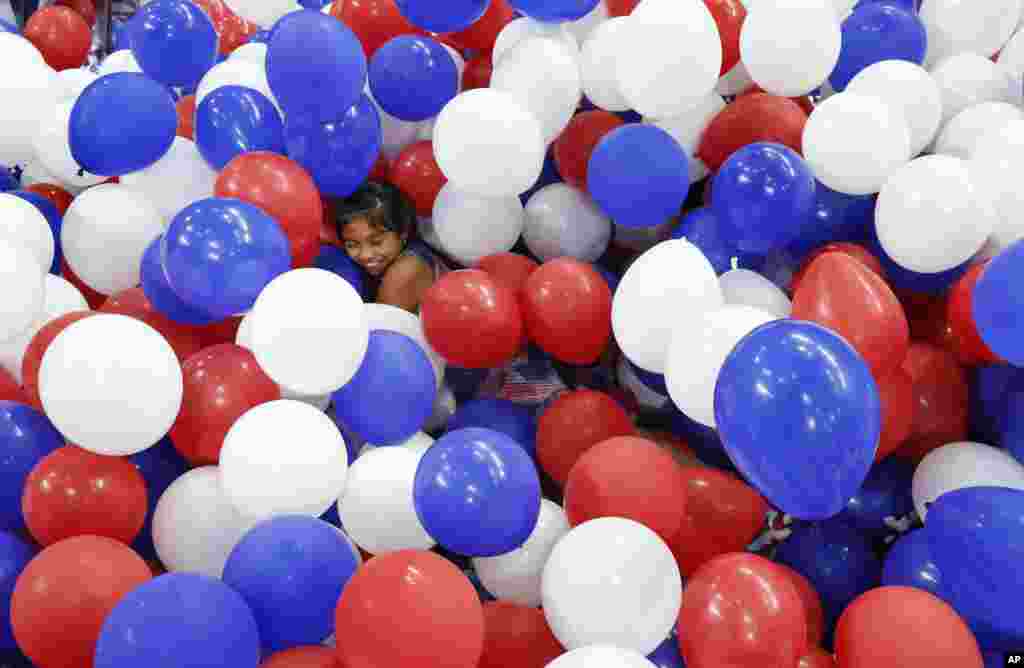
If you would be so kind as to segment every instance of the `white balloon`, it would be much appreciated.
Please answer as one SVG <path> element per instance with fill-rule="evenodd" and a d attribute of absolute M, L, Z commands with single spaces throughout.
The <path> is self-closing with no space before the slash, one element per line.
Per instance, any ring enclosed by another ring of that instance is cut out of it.
<path fill-rule="evenodd" d="M 88 69 L 82 68 L 58 71 L 57 76 L 56 102 L 72 102 L 79 97 L 84 89 L 99 78 L 97 74 Z"/>
<path fill-rule="evenodd" d="M 107 178 L 84 171 L 80 164 L 73 157 L 69 142 L 69 123 L 74 101 L 67 101 L 58 104 L 46 112 L 39 124 L 37 133 L 33 140 L 34 157 L 41 163 L 46 170 L 56 176 L 62 184 L 80 187 L 89 187 L 103 182 Z"/>
<path fill-rule="evenodd" d="M 769 93 L 789 97 L 801 96 L 811 92 L 826 80 L 838 61 L 841 43 L 840 24 L 833 8 L 807 3 L 760 3 L 750 10 L 742 26 L 740 38 L 740 51 L 741 59 L 754 82 Z"/>
<path fill-rule="evenodd" d="M 854 76 L 846 88 L 846 92 L 874 96 L 897 108 L 902 112 L 910 133 L 910 151 L 912 157 L 917 156 L 934 138 L 942 118 L 942 99 L 937 82 L 925 69 L 914 63 L 900 60 L 887 60 L 872 64 Z"/>
<path fill-rule="evenodd" d="M 4 32 L 0 32 L 0 57 L 7 68 L 16 68 L 25 65 L 45 65 L 45 60 L 36 46 L 20 34 Z"/>
<path fill-rule="evenodd" d="M 626 270 L 613 297 L 612 324 L 615 338 L 622 351 L 633 363 L 646 370 L 657 373 L 664 373 L 669 343 L 676 324 L 683 319 L 691 320 L 721 305 L 723 297 L 714 269 L 705 256 L 689 241 L 678 239 L 661 242 L 644 253 Z"/>
<path fill-rule="evenodd" d="M 268 45 L 264 43 L 251 42 L 242 45 L 230 54 L 229 59 L 242 60 L 247 61 L 264 68 L 268 51 Z"/>
<path fill-rule="evenodd" d="M 229 555 L 241 539 L 259 520 L 243 516 L 225 495 L 221 482 L 220 469 L 215 466 L 205 466 L 188 471 L 171 483 L 159 500 L 153 515 L 152 535 L 157 554 L 162 564 L 171 572 L 190 572 L 220 578 Z"/>
<path fill-rule="evenodd" d="M 566 28 L 575 38 L 579 44 L 583 44 L 594 31 L 598 27 L 610 18 L 610 14 L 606 4 L 605 0 L 598 0 L 597 6 L 587 14 L 581 18 L 566 24 Z"/>
<path fill-rule="evenodd" d="M 593 645 L 573 650 L 561 655 L 549 663 L 545 668 L 656 668 L 655 664 L 644 656 L 636 652 L 609 645 Z"/>
<path fill-rule="evenodd" d="M 716 427 L 714 404 L 715 387 L 722 367 L 728 355 L 740 340 L 759 326 L 776 319 L 772 314 L 743 305 L 726 305 L 718 309 L 706 312 L 695 319 L 682 322 L 674 331 L 669 348 L 665 373 L 666 385 L 673 403 L 688 417 L 706 426 Z"/>
<path fill-rule="evenodd" d="M 1017 75 L 1024 75 L 1024 31 L 1018 28 L 1017 32 L 1014 34 L 1000 51 L 998 56 L 996 62 Z"/>
<path fill-rule="evenodd" d="M 389 446 L 377 448 L 360 456 L 350 469 L 344 494 L 338 502 L 339 517 L 346 530 L 359 547 L 372 554 L 378 555 L 405 549 L 428 550 L 435 544 L 418 519 L 413 500 L 413 483 L 421 455 L 410 448 Z"/>
<path fill-rule="evenodd" d="M 225 4 L 239 16 L 259 26 L 268 28 L 284 16 L 297 10 L 295 0 L 226 0 Z"/>
<path fill-rule="evenodd" d="M 670 398 L 657 392 L 641 381 L 631 365 L 625 357 L 621 357 L 617 365 L 616 374 L 621 386 L 631 392 L 641 407 L 654 411 L 660 411 L 668 407 L 671 403 Z"/>
<path fill-rule="evenodd" d="M 13 68 L 6 62 L 4 74 L 0 79 L 0 99 L 6 102 L 0 106 L 0 163 L 10 166 L 27 164 L 34 156 L 32 144 L 41 120 L 50 114 L 61 87 L 58 83 L 56 72 L 47 65 L 29 61 Z"/>
<path fill-rule="evenodd" d="M 125 72 L 138 73 L 142 73 L 142 69 L 135 58 L 133 52 L 129 49 L 123 49 L 110 53 L 100 64 L 98 70 L 99 77 L 111 74 Z"/>
<path fill-rule="evenodd" d="M 435 443 L 434 439 L 424 432 L 418 432 L 406 441 L 393 445 L 383 446 L 367 443 L 363 444 L 358 453 L 359 458 L 366 453 L 379 448 L 402 447 L 410 450 L 421 456 L 425 452 Z M 343 432 L 343 435 L 348 436 L 348 434 Z"/>
<path fill-rule="evenodd" d="M 9 341 L 26 332 L 37 319 L 43 308 L 45 292 L 44 281 L 44 270 L 34 253 L 20 244 L 13 243 L 6 238 L 0 236 L 0 280 L 3 286 L 3 296 L 0 300 L 0 341 Z"/>
<path fill-rule="evenodd" d="M 130 455 L 149 448 L 167 434 L 178 414 L 183 398 L 183 378 L 178 358 L 163 336 L 142 321 L 122 315 L 97 314 L 71 324 L 54 339 L 43 356 L 39 373 L 39 393 L 46 415 L 67 440 L 87 450 L 104 455 Z"/>
<path fill-rule="evenodd" d="M 533 37 L 523 40 L 508 50 L 494 69 L 489 87 L 511 94 L 540 121 L 546 144 L 552 142 L 568 124 L 580 102 L 582 90 L 578 58 L 579 52 L 566 46 L 558 40 L 540 37 Z M 543 77 L 536 76 L 539 71 L 545 72 Z"/>
<path fill-rule="evenodd" d="M 943 494 L 958 489 L 983 486 L 1005 487 L 1024 490 L 1024 466 L 1005 450 L 978 443 L 968 442 L 956 442 L 937 448 L 926 455 L 917 466 L 912 480 L 912 494 L 916 510 L 923 521 L 927 518 L 928 506 Z"/>
<path fill-rule="evenodd" d="M 721 39 L 715 22 L 708 8 L 701 2 L 682 2 L 673 4 L 672 8 L 649 13 L 635 12 L 617 30 L 622 33 L 616 36 L 619 51 L 615 63 L 615 74 L 620 92 L 633 109 L 646 116 L 661 118 L 676 116 L 697 105 L 717 84 L 722 63 Z"/>
<path fill-rule="evenodd" d="M 378 330 L 385 330 L 400 333 L 412 339 L 419 344 L 430 360 L 434 369 L 439 388 L 443 380 L 446 364 L 444 360 L 432 347 L 426 340 L 421 321 L 419 317 L 401 308 L 386 304 L 378 303 L 364 304 L 364 313 L 369 331 Z"/>
<path fill-rule="evenodd" d="M 544 161 L 545 145 L 542 125 L 534 115 L 523 107 L 512 94 L 486 88 L 467 91 L 457 96 L 445 106 L 436 121 L 433 141 L 437 163 L 450 182 L 461 190 L 487 197 L 513 196 L 528 190 L 539 178 Z"/>
<path fill-rule="evenodd" d="M 562 182 L 543 187 L 531 197 L 526 206 L 526 222 L 523 232 L 524 241 L 531 252 L 543 262 L 558 257 L 571 257 L 587 262 L 594 262 L 603 255 L 608 246 L 612 231 L 612 223 L 586 194 Z"/>
<path fill-rule="evenodd" d="M 713 92 L 707 95 L 693 107 L 677 116 L 658 120 L 644 117 L 644 122 L 653 124 L 669 133 L 684 149 L 691 158 L 691 170 L 690 179 L 691 183 L 695 183 L 707 176 L 709 172 L 706 165 L 695 155 L 700 143 L 701 137 L 712 120 L 725 106 L 725 101 L 719 93 Z"/>
<path fill-rule="evenodd" d="M 750 89 L 755 85 L 748 71 L 741 61 L 720 78 L 716 86 L 715 91 L 722 96 L 736 96 Z"/>
<path fill-rule="evenodd" d="M 384 111 L 373 96 L 367 83 L 364 91 L 376 108 L 380 119 L 382 132 L 382 140 L 381 151 L 387 159 L 392 160 L 408 146 L 418 141 L 421 128 L 429 122 L 414 122 L 404 121 L 393 116 Z"/>
<path fill-rule="evenodd" d="M 510 22 L 499 32 L 492 50 L 492 63 L 496 66 L 509 50 L 522 41 L 531 37 L 549 37 L 559 40 L 572 50 L 579 50 L 579 45 L 576 39 L 565 24 L 552 24 L 540 22 L 527 17 L 519 17 Z"/>
<path fill-rule="evenodd" d="M 723 295 L 725 304 L 748 306 L 773 315 L 777 318 L 786 318 L 790 316 L 792 309 L 791 301 L 784 291 L 762 275 L 747 269 L 738 268 L 727 271 L 719 277 L 719 282 Z"/>
<path fill-rule="evenodd" d="M 60 180 L 45 169 L 37 159 L 33 159 L 24 166 L 21 178 L 21 185 L 24 187 L 42 183 L 51 184 L 59 184 Z M 64 189 L 68 191 L 72 196 L 77 196 L 84 188 L 76 187 L 65 184 L 63 184 Z"/>
<path fill-rule="evenodd" d="M 312 395 L 299 393 L 286 387 L 279 386 L 281 393 L 281 398 L 291 400 L 302 402 L 315 408 L 320 411 L 326 411 L 330 404 L 332 398 L 331 394 Z"/>
<path fill-rule="evenodd" d="M 571 650 L 595 644 L 607 644 L 649 655 L 668 637 L 677 620 L 682 598 L 682 581 L 679 569 L 669 547 L 650 528 L 629 519 L 609 517 L 587 521 L 575 527 L 558 542 L 545 565 L 542 577 L 542 594 L 544 614 L 554 635 L 566 649 Z"/>
<path fill-rule="evenodd" d="M 524 544 L 511 552 L 498 556 L 472 559 L 473 567 L 483 585 L 495 598 L 533 607 L 540 606 L 542 599 L 542 572 L 555 545 L 569 532 L 570 527 L 565 511 L 557 504 L 547 499 L 542 499 L 537 524 Z"/>
<path fill-rule="evenodd" d="M 630 104 L 621 93 L 616 75 L 615 64 L 622 50 L 621 36 L 625 34 L 620 30 L 626 21 L 626 17 L 614 17 L 598 25 L 583 44 L 580 63 L 583 90 L 586 96 L 595 106 L 610 111 L 624 111 L 630 108 Z"/>
<path fill-rule="evenodd" d="M 52 230 L 43 214 L 29 202 L 9 193 L 0 193 L 0 238 L 30 251 L 44 270 L 49 270 L 53 262 L 55 250 L 55 242 Z"/>
<path fill-rule="evenodd" d="M 882 188 L 877 201 L 875 215 L 878 238 L 884 250 L 895 262 L 910 270 L 923 273 L 937 273 L 951 269 L 968 260 L 979 251 L 996 224 L 995 210 L 983 189 L 977 187 L 967 162 L 950 156 L 932 155 L 915 159 L 896 172 Z"/>
<path fill-rule="evenodd" d="M 0 343 L 0 365 L 10 373 L 19 384 L 23 383 L 22 369 L 25 352 L 35 335 L 49 322 L 72 311 L 83 311 L 89 309 L 87 302 L 78 289 L 62 277 L 47 273 L 44 277 L 44 298 L 42 312 L 30 327 L 15 337 Z"/>
<path fill-rule="evenodd" d="M 988 0 L 983 3 L 964 2 L 960 0 L 923 0 L 918 14 L 926 29 L 927 41 L 926 64 L 933 64 L 948 56 L 965 52 L 973 53 L 987 58 L 993 55 L 1006 43 L 1021 17 L 1022 9 L 1022 0 Z"/>
<path fill-rule="evenodd" d="M 997 221 L 990 238 L 993 253 L 997 253 L 1010 244 L 1024 237 L 1024 191 L 1019 186 L 1017 176 L 1024 167 L 1024 121 L 1013 121 L 1000 128 L 993 129 L 983 135 L 973 146 L 970 165 L 972 170 L 977 176 L 976 183 L 992 201 L 996 212 Z"/>
<path fill-rule="evenodd" d="M 967 160 L 973 152 L 974 146 L 983 135 L 992 130 L 999 129 L 1013 121 L 1024 120 L 1024 112 L 1010 104 L 1002 102 L 986 102 L 966 109 L 955 116 L 945 125 L 935 142 L 933 149 L 933 153 L 949 155 Z"/>
<path fill-rule="evenodd" d="M 1013 80 L 1008 71 L 998 66 L 987 58 L 971 53 L 959 53 L 948 57 L 937 63 L 932 71 L 932 75 L 940 89 L 943 106 L 943 122 L 946 122 L 965 109 L 984 102 L 997 101 L 1010 101 L 1014 100 L 1011 88 Z"/>
<path fill-rule="evenodd" d="M 229 85 L 236 85 L 251 88 L 262 94 L 280 110 L 280 105 L 270 89 L 265 67 L 244 59 L 229 59 L 212 67 L 203 77 L 199 83 L 195 95 L 197 107 L 207 95 L 217 88 Z"/>
<path fill-rule="evenodd" d="M 818 180 L 833 190 L 852 195 L 866 195 L 878 192 L 891 174 L 910 159 L 910 138 L 907 124 L 900 111 L 876 97 L 852 93 L 839 93 L 816 106 L 804 127 L 802 141 L 804 156 Z"/>
<path fill-rule="evenodd" d="M 188 205 L 201 199 L 212 197 L 218 173 L 209 166 L 192 140 L 176 136 L 170 150 L 157 162 L 142 170 L 123 175 L 120 179 L 121 183 L 143 193 L 157 208 L 165 223 L 169 223 L 175 215 Z"/>
<path fill-rule="evenodd" d="M 97 292 L 108 295 L 139 285 L 141 259 L 148 245 L 164 232 L 164 220 L 145 194 L 129 186 L 118 184 L 103 184 L 91 188 L 75 198 L 64 217 L 61 233 L 61 245 L 67 262 L 78 277 Z"/>
<path fill-rule="evenodd" d="M 521 201 L 515 195 L 487 197 L 459 190 L 450 182 L 444 185 L 434 202 L 432 219 L 435 232 L 446 254 L 467 266 L 473 265 L 482 258 L 492 254 L 511 250 L 522 233 L 525 222 L 525 213 Z"/>
<path fill-rule="evenodd" d="M 344 492 L 348 469 L 347 451 L 343 437 L 335 424 L 321 411 L 305 403 L 289 400 L 279 400 L 258 405 L 242 415 L 228 431 L 220 455 L 221 479 L 227 496 L 243 515 L 264 518 L 279 514 L 296 514 L 320 517 Z M 297 447 L 286 447 L 291 442 Z"/>
<path fill-rule="evenodd" d="M 346 280 L 335 274 L 318 268 L 301 268 L 284 273 L 269 283 L 259 295 L 250 314 L 252 351 L 260 365 L 271 379 L 283 386 L 307 395 L 317 395 L 335 391 L 347 383 L 356 374 L 368 347 L 369 333 L 360 296 Z"/>

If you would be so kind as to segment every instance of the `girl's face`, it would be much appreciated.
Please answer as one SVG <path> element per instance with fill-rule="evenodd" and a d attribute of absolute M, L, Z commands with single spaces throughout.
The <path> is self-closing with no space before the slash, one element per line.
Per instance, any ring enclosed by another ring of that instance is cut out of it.
<path fill-rule="evenodd" d="M 341 240 L 348 255 L 368 273 L 373 276 L 381 276 L 398 257 L 403 250 L 403 239 L 396 233 L 374 225 L 366 217 L 357 217 L 343 227 Z"/>

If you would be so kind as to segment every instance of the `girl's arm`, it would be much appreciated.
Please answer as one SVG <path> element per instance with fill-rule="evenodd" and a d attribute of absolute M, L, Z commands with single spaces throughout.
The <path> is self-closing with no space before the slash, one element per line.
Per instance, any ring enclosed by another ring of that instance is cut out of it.
<path fill-rule="evenodd" d="M 386 271 L 377 294 L 377 303 L 389 304 L 403 309 L 416 314 L 423 296 L 434 282 L 434 271 L 421 259 L 411 255 L 401 257 Z"/>

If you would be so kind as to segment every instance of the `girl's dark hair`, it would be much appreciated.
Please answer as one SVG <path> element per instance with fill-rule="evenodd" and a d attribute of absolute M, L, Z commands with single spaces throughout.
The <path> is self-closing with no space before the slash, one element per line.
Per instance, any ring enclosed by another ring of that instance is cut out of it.
<path fill-rule="evenodd" d="M 335 222 L 340 239 L 345 226 L 357 218 L 364 217 L 368 219 L 371 225 L 396 233 L 399 237 L 408 238 L 416 228 L 416 212 L 411 202 L 398 188 L 388 183 L 369 181 L 349 196 L 335 201 Z"/>

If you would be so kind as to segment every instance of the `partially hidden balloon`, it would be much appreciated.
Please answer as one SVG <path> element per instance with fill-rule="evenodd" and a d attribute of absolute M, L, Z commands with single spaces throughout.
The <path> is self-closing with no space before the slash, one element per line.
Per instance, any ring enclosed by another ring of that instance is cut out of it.
<path fill-rule="evenodd" d="M 422 29 L 437 33 L 445 33 L 458 31 L 469 27 L 485 13 L 488 5 L 487 0 L 457 0 L 447 3 L 442 7 L 428 0 L 396 0 L 399 10 L 410 22 Z"/>
<path fill-rule="evenodd" d="M 844 519 L 863 532 L 878 535 L 882 535 L 893 532 L 899 521 L 913 511 L 913 500 L 910 494 L 910 483 L 914 474 L 912 462 L 895 456 L 880 460 L 873 466 L 860 490 L 848 501 L 846 509 L 837 517 Z"/>
<path fill-rule="evenodd" d="M 132 52 L 143 72 L 155 80 L 168 86 L 187 88 L 195 87 L 203 76 L 216 62 L 218 34 L 210 17 L 195 4 L 173 0 L 157 0 L 144 5 L 128 24 Z"/>
<path fill-rule="evenodd" d="M 229 85 L 216 88 L 198 104 L 195 115 L 195 139 L 200 152 L 208 164 L 216 170 L 221 170 L 237 156 L 254 151 L 281 153 L 285 150 L 284 125 L 278 110 L 269 99 L 257 91 L 240 86 Z"/>
<path fill-rule="evenodd" d="M 371 59 L 369 67 L 369 85 L 374 98 L 387 113 L 401 120 L 419 122 L 435 117 L 450 100 L 454 98 L 459 89 L 459 75 L 455 62 L 444 46 L 438 41 L 424 37 L 410 35 L 393 38 L 378 49 Z"/>
<path fill-rule="evenodd" d="M 352 30 L 358 37 L 367 58 L 371 58 L 380 47 L 392 38 L 416 32 L 416 28 L 400 13 L 395 0 L 354 0 L 350 2 L 331 3 L 330 15 L 338 19 Z"/>
<path fill-rule="evenodd" d="M 1011 245 L 990 261 L 981 274 L 973 291 L 973 317 L 982 340 L 997 355 L 1018 366 L 1024 364 L 1024 347 L 1021 333 L 1024 326 L 1024 300 L 1009 287 L 1017 280 L 1024 265 L 1024 239 Z"/>
<path fill-rule="evenodd" d="M 756 142 L 773 142 L 787 146 L 798 153 L 802 153 L 802 134 L 808 115 L 793 101 L 784 97 L 761 92 L 741 96 L 721 110 L 710 122 L 702 135 L 696 154 L 712 171 L 716 170 L 736 151 L 749 144 Z"/>
<path fill-rule="evenodd" d="M 22 403 L 4 400 L 0 404 L 0 444 L 8 454 L 0 468 L 0 491 L 0 526 L 5 530 L 17 530 L 25 526 L 22 511 L 22 495 L 26 481 L 30 473 L 43 458 L 64 445 L 64 439 L 42 413 Z"/>
<path fill-rule="evenodd" d="M 940 598 L 945 598 L 941 574 L 936 561 L 933 557 L 926 529 L 917 529 L 897 539 L 886 556 L 882 573 L 881 582 L 882 586 L 897 586 L 914 587 L 928 592 Z"/>

